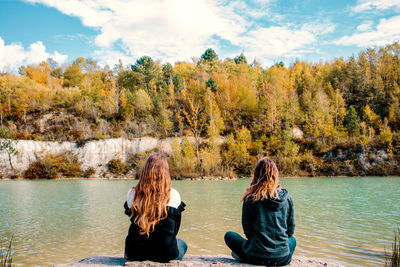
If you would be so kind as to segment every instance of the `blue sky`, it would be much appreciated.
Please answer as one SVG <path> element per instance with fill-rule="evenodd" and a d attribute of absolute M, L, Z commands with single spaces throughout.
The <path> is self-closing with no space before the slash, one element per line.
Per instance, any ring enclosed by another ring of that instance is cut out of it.
<path fill-rule="evenodd" d="M 281 60 L 290 65 L 298 59 L 311 62 L 326 61 L 340 57 L 348 58 L 366 48 L 377 47 L 400 40 L 400 0 L 304 0 L 300 1 L 288 0 L 156 0 L 0 0 L 0 71 L 14 71 L 21 65 L 38 63 L 50 57 L 61 63 L 71 62 L 77 57 L 93 58 L 103 65 L 107 64 L 113 67 L 121 58 L 125 65 L 134 63 L 137 58 L 146 55 L 162 62 L 191 61 L 193 57 L 199 57 L 209 47 L 213 48 L 221 59 L 232 58 L 243 52 L 250 62 L 256 58 L 265 68 Z"/>

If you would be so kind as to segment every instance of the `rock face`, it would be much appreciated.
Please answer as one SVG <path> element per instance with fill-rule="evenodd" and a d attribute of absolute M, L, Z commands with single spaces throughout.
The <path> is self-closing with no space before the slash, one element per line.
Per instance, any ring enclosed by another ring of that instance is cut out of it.
<path fill-rule="evenodd" d="M 89 267 L 87 266 L 95 267 L 118 266 L 145 267 L 177 266 L 186 267 L 217 267 L 240 266 L 257 266 L 238 262 L 228 255 L 215 255 L 211 256 L 203 255 L 185 255 L 183 261 L 171 261 L 168 263 L 160 263 L 148 261 L 139 262 L 137 261 L 130 262 L 121 257 L 97 256 L 87 258 L 73 262 L 72 263 L 55 265 L 57 267 Z M 289 266 L 294 267 L 317 267 L 321 266 L 332 267 L 343 267 L 340 264 L 328 262 L 323 260 L 303 257 L 299 256 L 295 256 Z"/>
<path fill-rule="evenodd" d="M 298 139 L 299 140 L 303 139 L 304 135 L 303 131 L 297 126 L 295 126 L 292 128 L 292 132 L 294 139 Z"/>
<path fill-rule="evenodd" d="M 16 144 L 16 149 L 19 153 L 11 158 L 15 169 L 20 170 L 25 170 L 31 162 L 36 161 L 41 156 L 47 153 L 57 154 L 69 151 L 75 154 L 82 163 L 82 170 L 92 166 L 96 171 L 98 176 L 105 171 L 105 166 L 110 160 L 116 158 L 125 159 L 132 155 L 157 149 L 162 152 L 167 153 L 172 152 L 171 145 L 173 138 L 162 139 L 162 140 L 150 137 L 143 137 L 130 140 L 121 138 L 90 141 L 80 148 L 75 142 L 46 142 L 26 140 L 19 140 Z M 0 152 L 0 168 L 9 169 L 8 158 L 6 153 Z M 187 138 L 194 142 L 193 138 Z"/>

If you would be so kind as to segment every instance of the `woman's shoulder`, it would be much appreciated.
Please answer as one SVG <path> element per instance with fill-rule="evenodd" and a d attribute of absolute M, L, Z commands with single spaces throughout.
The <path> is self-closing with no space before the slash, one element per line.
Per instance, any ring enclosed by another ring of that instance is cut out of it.
<path fill-rule="evenodd" d="M 171 187 L 170 196 L 170 200 L 168 204 L 166 205 L 174 208 L 178 208 L 181 203 L 181 197 L 179 193 L 176 189 L 172 188 Z"/>
<path fill-rule="evenodd" d="M 166 205 L 174 208 L 178 208 L 181 203 L 181 197 L 179 193 L 176 189 L 172 188 L 171 187 L 170 194 L 170 200 L 168 204 Z M 127 196 L 127 204 L 130 209 L 135 194 L 135 190 L 136 189 L 132 188 L 128 191 Z"/>
<path fill-rule="evenodd" d="M 135 190 L 136 189 L 132 188 L 128 191 L 127 196 L 127 204 L 130 209 L 131 207 L 131 205 L 135 194 Z"/>
<path fill-rule="evenodd" d="M 292 197 L 289 193 L 287 189 L 283 188 L 282 188 L 278 190 L 278 194 L 281 198 L 281 196 L 286 198 L 290 200 L 292 200 Z"/>

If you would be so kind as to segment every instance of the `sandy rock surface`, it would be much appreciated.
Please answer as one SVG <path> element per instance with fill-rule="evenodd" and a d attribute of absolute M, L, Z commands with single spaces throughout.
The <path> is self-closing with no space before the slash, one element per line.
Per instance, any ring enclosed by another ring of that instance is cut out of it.
<path fill-rule="evenodd" d="M 138 261 L 130 262 L 126 261 L 123 257 L 99 256 L 90 257 L 70 263 L 56 265 L 56 267 L 95 267 L 118 266 L 143 267 L 177 266 L 184 267 L 205 267 L 209 266 L 216 267 L 241 266 L 256 266 L 239 262 L 227 255 L 186 255 L 182 261 L 171 261 L 168 263 L 158 263 L 149 261 L 137 262 Z M 342 267 L 343 265 L 337 263 L 329 262 L 320 259 L 310 258 L 300 256 L 296 256 L 292 259 L 292 263 L 287 266 L 294 267 L 317 267 L 321 266 L 332 267 Z"/>

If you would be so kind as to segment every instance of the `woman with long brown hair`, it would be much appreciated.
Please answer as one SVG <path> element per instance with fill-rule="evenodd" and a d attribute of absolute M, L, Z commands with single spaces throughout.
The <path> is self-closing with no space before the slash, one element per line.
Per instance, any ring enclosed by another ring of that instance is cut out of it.
<path fill-rule="evenodd" d="M 276 165 L 270 158 L 263 158 L 256 164 L 252 181 L 250 185 L 245 191 L 242 197 L 243 204 L 242 211 L 242 226 L 247 240 L 238 234 L 233 232 L 227 232 L 225 235 L 225 241 L 227 245 L 232 251 L 232 256 L 241 261 L 256 264 L 272 266 L 282 266 L 290 263 L 296 246 L 296 241 L 293 236 L 295 227 L 295 217 L 293 201 L 287 190 L 281 188 L 279 178 L 279 173 Z"/>
<path fill-rule="evenodd" d="M 162 262 L 167 262 L 174 259 L 181 260 L 186 252 L 187 248 L 186 242 L 181 239 L 176 238 L 181 222 L 181 213 L 184 209 L 185 205 L 181 200 L 179 192 L 171 187 L 171 179 L 169 173 L 169 166 L 164 156 L 160 154 L 152 154 L 146 161 L 140 173 L 138 184 L 130 189 L 127 196 L 127 200 L 124 204 L 125 212 L 130 218 L 131 223 L 128 234 L 125 241 L 125 258 L 129 260 L 134 260 L 139 261 L 148 260 Z"/>

